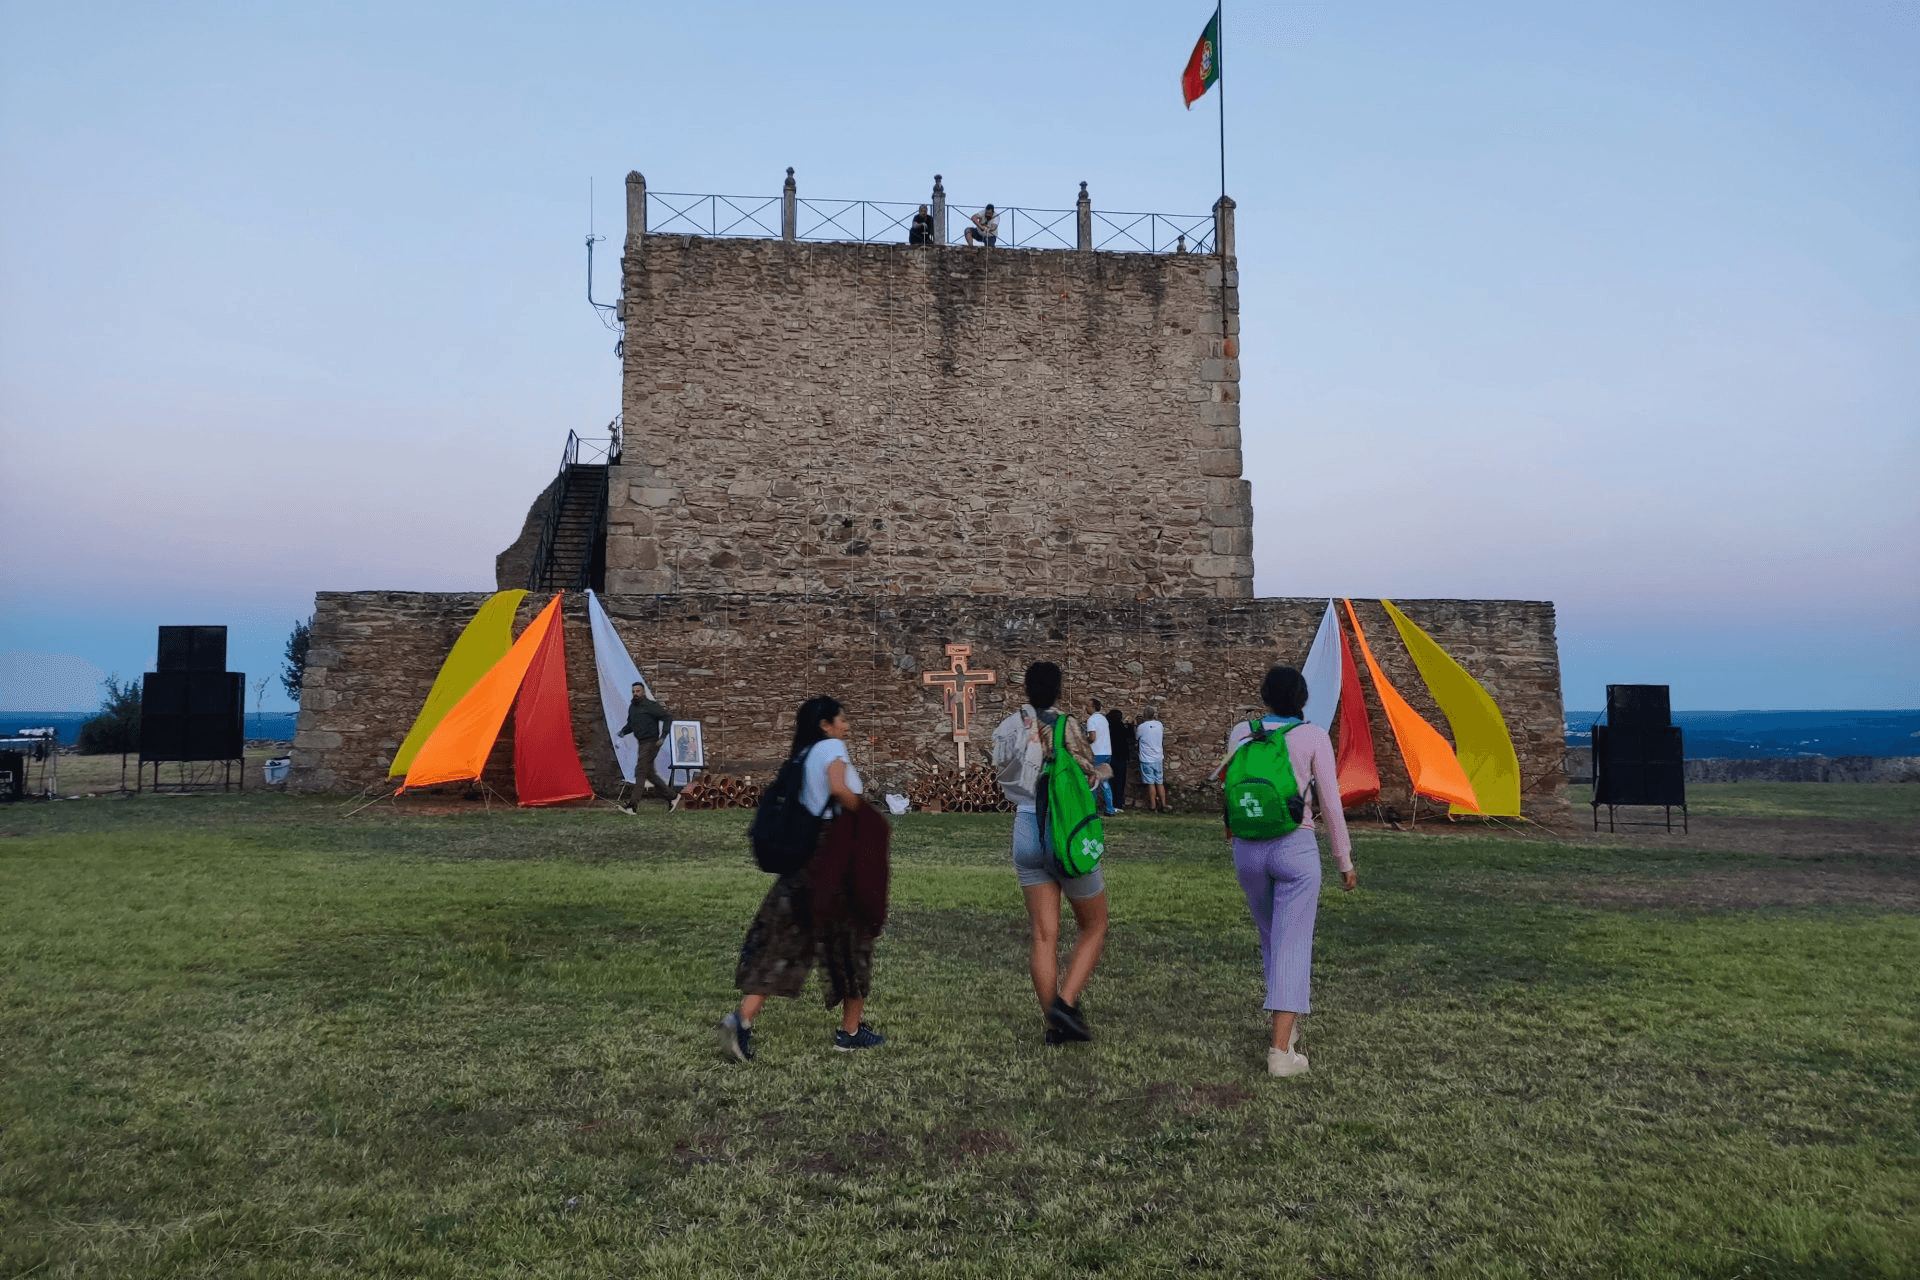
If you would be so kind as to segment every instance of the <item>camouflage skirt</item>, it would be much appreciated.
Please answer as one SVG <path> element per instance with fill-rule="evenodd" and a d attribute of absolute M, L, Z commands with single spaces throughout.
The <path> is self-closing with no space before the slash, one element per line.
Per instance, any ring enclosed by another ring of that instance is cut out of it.
<path fill-rule="evenodd" d="M 848 920 L 826 921 L 813 919 L 811 870 L 805 868 L 775 880 L 752 922 L 743 943 L 735 979 L 737 989 L 746 994 L 797 998 L 815 965 L 821 966 L 825 1004 L 830 1008 L 849 998 L 864 999 L 870 994 L 872 958 L 876 935 Z"/>

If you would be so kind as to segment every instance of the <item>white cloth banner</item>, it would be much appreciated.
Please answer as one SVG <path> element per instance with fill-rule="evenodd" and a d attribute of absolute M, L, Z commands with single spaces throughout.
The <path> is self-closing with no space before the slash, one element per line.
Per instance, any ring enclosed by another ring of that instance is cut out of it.
<path fill-rule="evenodd" d="M 633 662 L 595 593 L 589 588 L 586 592 L 599 691 L 608 730 L 623 777 L 630 784 L 635 782 L 639 743 L 632 737 L 619 734 L 626 721 L 633 683 L 641 683 L 651 697 L 650 687 Z M 664 737 L 661 744 L 664 750 L 667 744 Z"/>
<path fill-rule="evenodd" d="M 1304 719 L 1332 734 L 1340 696 L 1342 677 L 1340 646 L 1342 642 L 1334 602 L 1330 599 L 1311 647 L 1301 671 L 1308 688 Z"/>

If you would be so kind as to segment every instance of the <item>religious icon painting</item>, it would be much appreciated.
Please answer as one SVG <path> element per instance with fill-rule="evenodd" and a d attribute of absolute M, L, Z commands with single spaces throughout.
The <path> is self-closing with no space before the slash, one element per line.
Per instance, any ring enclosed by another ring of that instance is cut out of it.
<path fill-rule="evenodd" d="M 704 768 L 704 749 L 702 729 L 702 722 L 677 720 L 672 722 L 670 732 L 671 768 Z"/>

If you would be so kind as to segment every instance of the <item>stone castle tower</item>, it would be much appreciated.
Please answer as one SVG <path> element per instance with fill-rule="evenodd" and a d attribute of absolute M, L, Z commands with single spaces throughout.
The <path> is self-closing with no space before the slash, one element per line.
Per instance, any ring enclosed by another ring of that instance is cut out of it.
<path fill-rule="evenodd" d="M 782 238 L 716 238 L 649 231 L 645 179 L 630 173 L 623 271 L 623 447 L 606 475 L 603 588 L 611 594 L 713 592 L 985 594 L 1053 598 L 1244 598 L 1252 596 L 1251 491 L 1241 476 L 1237 285 L 1230 200 L 1220 205 L 1197 240 L 1227 252 L 1105 252 L 1094 249 L 1094 213 L 1082 183 L 1073 248 L 1023 250 L 800 241 L 790 172 Z M 524 547 L 502 556 L 500 586 L 518 586 L 530 559 Z M 936 185 L 933 213 L 944 221 L 944 192 Z"/>

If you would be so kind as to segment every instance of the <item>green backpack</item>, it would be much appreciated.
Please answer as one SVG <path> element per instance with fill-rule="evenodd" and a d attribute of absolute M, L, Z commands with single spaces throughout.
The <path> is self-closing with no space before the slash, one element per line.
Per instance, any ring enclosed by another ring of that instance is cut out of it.
<path fill-rule="evenodd" d="M 1264 840 L 1283 836 L 1301 827 L 1305 808 L 1285 742 L 1286 734 L 1304 722 L 1295 720 L 1270 730 L 1259 717 L 1248 720 L 1252 736 L 1232 756 L 1225 771 L 1224 796 L 1227 824 L 1232 834 L 1243 839 Z"/>
<path fill-rule="evenodd" d="M 1051 852 L 1056 867 L 1066 878 L 1078 878 L 1096 869 L 1104 851 L 1104 832 L 1093 791 L 1085 773 L 1065 745 L 1066 716 L 1062 713 L 1054 722 L 1052 755 L 1043 768 L 1036 791 L 1036 805 L 1042 837 Z"/>

